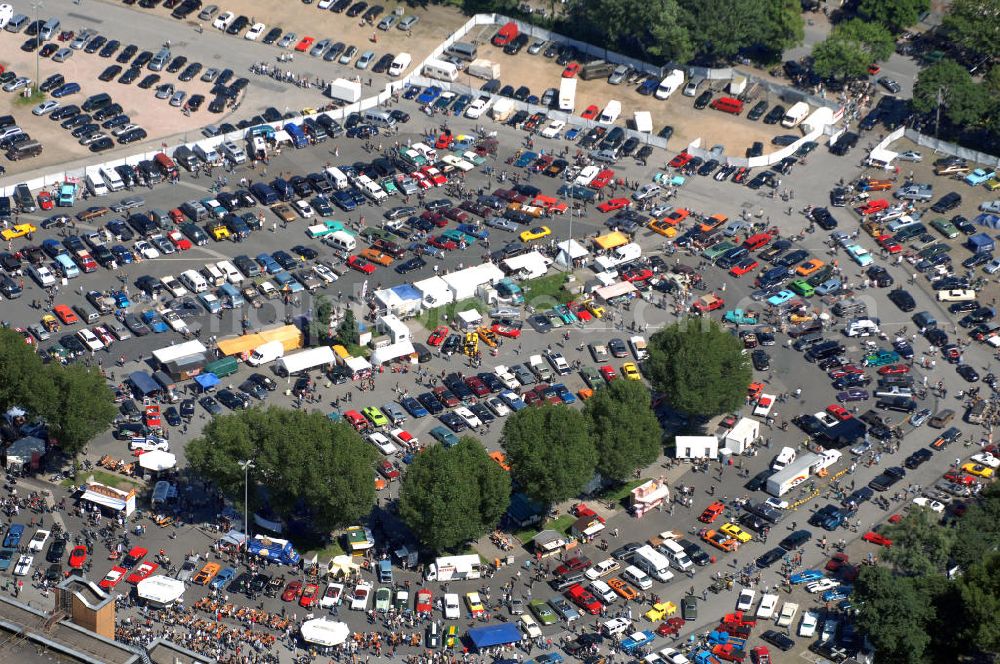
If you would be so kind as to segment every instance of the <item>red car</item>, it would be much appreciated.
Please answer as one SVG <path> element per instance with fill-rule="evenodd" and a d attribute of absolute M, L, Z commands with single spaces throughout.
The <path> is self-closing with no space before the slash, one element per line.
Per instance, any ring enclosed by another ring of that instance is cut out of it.
<path fill-rule="evenodd" d="M 605 365 L 600 367 L 599 371 L 606 382 L 610 383 L 616 379 L 617 375 L 614 369 L 609 365 Z"/>
<path fill-rule="evenodd" d="M 446 226 L 448 222 L 447 218 L 439 212 L 427 210 L 420 215 L 420 218 L 431 223 L 440 228 Z"/>
<path fill-rule="evenodd" d="M 439 187 L 445 185 L 447 182 L 447 178 L 436 167 L 430 166 L 426 166 L 421 169 L 421 171 L 434 185 Z"/>
<path fill-rule="evenodd" d="M 724 504 L 718 501 L 716 501 L 708 506 L 699 517 L 699 521 L 706 523 L 712 523 L 724 512 L 725 508 Z"/>
<path fill-rule="evenodd" d="M 300 52 L 304 52 L 311 48 L 315 41 L 315 38 L 306 36 L 299 41 L 295 47 L 295 51 Z"/>
<path fill-rule="evenodd" d="M 681 152 L 668 162 L 669 167 L 677 169 L 681 168 L 688 164 L 693 158 L 693 156 L 685 152 Z"/>
<path fill-rule="evenodd" d="M 772 660 L 768 648 L 764 646 L 756 646 L 750 652 L 753 664 L 772 664 Z"/>
<path fill-rule="evenodd" d="M 443 386 L 438 386 L 432 390 L 433 394 L 438 398 L 438 400 L 448 408 L 452 408 L 458 406 L 460 402 L 458 398 L 447 388 Z"/>
<path fill-rule="evenodd" d="M 145 557 L 148 552 L 145 548 L 136 546 L 132 548 L 121 562 L 121 566 L 127 569 L 131 569 L 141 561 Z"/>
<path fill-rule="evenodd" d="M 654 275 L 651 269 L 640 267 L 633 267 L 626 270 L 621 274 L 623 280 L 635 283 L 646 281 L 654 276 Z"/>
<path fill-rule="evenodd" d="M 575 584 L 567 590 L 565 594 L 567 598 L 592 615 L 598 615 L 604 606 L 594 597 L 592 593 L 579 584 Z"/>
<path fill-rule="evenodd" d="M 614 198 L 609 200 L 608 200 L 601 203 L 597 206 L 598 210 L 605 213 L 623 209 L 628 209 L 631 205 L 631 201 L 626 198 Z"/>
<path fill-rule="evenodd" d="M 597 105 L 589 105 L 581 114 L 582 119 L 592 120 L 596 119 L 599 114 L 600 110 Z"/>
<path fill-rule="evenodd" d="M 425 190 L 430 189 L 433 185 L 426 175 L 419 171 L 416 171 L 410 174 L 420 188 Z"/>
<path fill-rule="evenodd" d="M 53 312 L 64 325 L 72 325 L 80 322 L 78 317 L 69 306 L 62 304 L 58 304 L 53 307 Z"/>
<path fill-rule="evenodd" d="M 281 596 L 282 601 L 289 602 L 296 600 L 302 594 L 303 583 L 298 580 L 294 580 L 289 582 Z"/>
<path fill-rule="evenodd" d="M 903 246 L 894 240 L 893 235 L 885 234 L 876 238 L 877 243 L 884 249 L 891 254 L 894 254 L 902 252 Z"/>
<path fill-rule="evenodd" d="M 54 205 L 54 201 L 50 193 L 46 191 L 43 191 L 38 194 L 37 198 L 38 206 L 43 210 L 49 210 L 53 209 Z"/>
<path fill-rule="evenodd" d="M 753 271 L 759 267 L 759 263 L 755 260 L 745 260 L 730 268 L 729 273 L 733 276 L 738 277 Z"/>
<path fill-rule="evenodd" d="M 892 540 L 874 531 L 869 531 L 863 535 L 862 539 L 874 544 L 885 547 L 892 547 Z"/>
<path fill-rule="evenodd" d="M 146 561 L 139 565 L 126 579 L 127 583 L 135 585 L 152 575 L 160 566 L 156 563 Z"/>
<path fill-rule="evenodd" d="M 851 413 L 841 406 L 836 404 L 831 404 L 826 407 L 826 412 L 839 421 L 844 421 L 852 418 L 853 417 Z"/>
<path fill-rule="evenodd" d="M 400 476 L 400 471 L 396 468 L 393 465 L 390 461 L 383 459 L 378 464 L 378 472 L 384 477 L 391 482 L 391 481 L 398 480 Z"/>
<path fill-rule="evenodd" d="M 857 210 L 862 216 L 869 216 L 888 209 L 890 205 L 889 201 L 885 199 L 876 199 L 868 202 Z"/>
<path fill-rule="evenodd" d="M 588 187 L 595 190 L 599 190 L 606 186 L 611 182 L 615 175 L 614 169 L 602 169 L 589 184 Z"/>
<path fill-rule="evenodd" d="M 448 148 L 454 140 L 453 136 L 449 133 L 442 133 L 437 139 L 434 146 L 437 149 L 444 150 Z"/>
<path fill-rule="evenodd" d="M 87 560 L 87 551 L 86 547 L 82 545 L 78 545 L 72 549 L 69 558 L 69 566 L 73 569 L 82 569 Z"/>
<path fill-rule="evenodd" d="M 369 429 L 368 421 L 361 414 L 354 410 L 349 410 L 342 415 L 358 432 Z"/>
<path fill-rule="evenodd" d="M 464 381 L 469 388 L 478 397 L 483 397 L 490 394 L 490 390 L 478 376 L 467 376 Z"/>
<path fill-rule="evenodd" d="M 826 563 L 825 569 L 828 571 L 835 572 L 839 570 L 843 567 L 848 564 L 849 560 L 848 554 L 842 552 L 838 552 L 832 556 L 830 560 Z"/>
<path fill-rule="evenodd" d="M 300 606 L 307 608 L 314 606 L 318 602 L 319 586 L 315 583 L 307 583 L 305 586 L 301 594 L 299 601 Z"/>
<path fill-rule="evenodd" d="M 895 364 L 891 365 L 887 365 L 879 368 L 878 373 L 882 375 L 896 375 L 907 374 L 910 370 L 907 365 L 899 364 Z"/>
<path fill-rule="evenodd" d="M 749 250 L 754 251 L 762 248 L 769 244 L 773 238 L 769 233 L 759 233 L 749 237 L 744 241 L 743 246 Z"/>
<path fill-rule="evenodd" d="M 441 236 L 437 236 L 428 240 L 428 244 L 437 248 L 451 251 L 458 249 L 458 245 L 454 240 Z"/>
<path fill-rule="evenodd" d="M 511 338 L 519 338 L 521 334 L 521 329 L 517 327 L 498 323 L 494 323 L 491 328 L 494 333 L 500 336 Z"/>
<path fill-rule="evenodd" d="M 187 219 L 185 215 L 178 207 L 174 209 L 170 210 L 169 215 L 171 219 L 174 223 L 178 225 L 184 223 Z"/>
<path fill-rule="evenodd" d="M 828 372 L 828 376 L 832 379 L 842 378 L 851 375 L 862 375 L 865 373 L 863 369 L 853 365 L 844 365 L 846 366 L 839 367 Z"/>
<path fill-rule="evenodd" d="M 449 328 L 443 325 L 438 327 L 429 335 L 427 343 L 430 345 L 435 347 L 441 345 L 449 334 Z"/>
<path fill-rule="evenodd" d="M 567 64 L 562 73 L 562 78 L 574 78 L 579 72 L 581 68 L 580 64 L 576 62 L 571 62 Z"/>
<path fill-rule="evenodd" d="M 118 566 L 114 566 L 99 583 L 99 587 L 106 590 L 114 587 L 125 578 L 127 571 L 124 567 Z"/>
<path fill-rule="evenodd" d="M 417 592 L 416 599 L 415 609 L 417 613 L 423 613 L 430 614 L 433 609 L 433 599 L 432 592 L 427 589 L 422 589 Z"/>
<path fill-rule="evenodd" d="M 192 245 L 191 241 L 187 238 L 177 229 L 173 229 L 167 232 L 168 239 L 174 244 L 177 249 L 183 251 L 191 249 Z"/>
<path fill-rule="evenodd" d="M 368 275 L 372 274 L 376 269 L 375 265 L 358 256 L 351 256 L 347 261 L 348 266 L 353 269 Z"/>
<path fill-rule="evenodd" d="M 590 567 L 592 563 L 586 556 L 575 556 L 561 564 L 554 570 L 554 575 L 558 577 L 562 577 L 575 572 L 581 572 Z"/>
<path fill-rule="evenodd" d="M 656 633 L 661 636 L 671 636 L 679 633 L 679 630 L 687 623 L 682 617 L 673 617 L 662 623 L 656 628 Z"/>

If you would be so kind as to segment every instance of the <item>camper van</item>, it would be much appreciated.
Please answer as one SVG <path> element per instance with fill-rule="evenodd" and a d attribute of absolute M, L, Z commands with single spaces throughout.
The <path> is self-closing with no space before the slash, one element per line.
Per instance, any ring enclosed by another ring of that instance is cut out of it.
<path fill-rule="evenodd" d="M 389 75 L 394 77 L 402 75 L 410 65 L 412 59 L 410 53 L 401 53 L 395 57 L 390 66 L 388 72 Z"/>
<path fill-rule="evenodd" d="M 343 190 L 349 188 L 349 181 L 346 175 L 337 167 L 329 167 L 325 169 L 325 174 L 336 190 Z"/>
<path fill-rule="evenodd" d="M 179 279 L 192 293 L 201 293 L 207 291 L 209 287 L 207 281 L 196 270 L 190 269 L 183 272 L 179 275 Z"/>
<path fill-rule="evenodd" d="M 113 168 L 103 167 L 99 169 L 98 174 L 103 180 L 109 191 L 116 192 L 125 188 L 125 184 L 120 175 Z"/>
<path fill-rule="evenodd" d="M 604 124 L 612 124 L 616 122 L 621 112 L 621 103 L 617 100 L 610 100 L 599 117 L 598 122 Z"/>
<path fill-rule="evenodd" d="M 477 49 L 476 45 L 468 42 L 457 41 L 450 45 L 446 50 L 447 53 L 464 60 L 469 61 L 476 59 L 477 55 Z"/>
<path fill-rule="evenodd" d="M 364 121 L 381 128 L 391 128 L 395 126 L 396 122 L 389 112 L 375 108 L 365 110 L 363 117 Z"/>
<path fill-rule="evenodd" d="M 458 68 L 452 63 L 434 59 L 430 59 L 425 62 L 422 71 L 423 75 L 429 78 L 450 82 L 455 82 L 458 77 Z"/>
<path fill-rule="evenodd" d="M 346 254 L 355 251 L 357 244 L 355 238 L 345 231 L 336 231 L 323 240 L 335 251 Z"/>
<path fill-rule="evenodd" d="M 798 126 L 809 114 L 809 105 L 805 102 L 799 102 L 791 106 L 782 119 L 781 123 L 783 127 L 790 128 Z"/>
<path fill-rule="evenodd" d="M 97 173 L 88 173 L 85 178 L 85 184 L 91 195 L 98 196 L 105 196 L 109 194 L 109 189 L 103 178 Z"/>

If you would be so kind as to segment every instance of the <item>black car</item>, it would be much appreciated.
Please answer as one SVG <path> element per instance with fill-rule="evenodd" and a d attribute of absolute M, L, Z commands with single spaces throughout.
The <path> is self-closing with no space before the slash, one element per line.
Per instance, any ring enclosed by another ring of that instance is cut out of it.
<path fill-rule="evenodd" d="M 127 85 L 133 83 L 140 76 L 142 72 L 141 68 L 136 67 L 132 67 L 128 69 L 119 77 L 118 82 Z"/>
<path fill-rule="evenodd" d="M 209 396 L 206 396 L 199 399 L 199 402 L 208 413 L 212 415 L 219 415 L 223 413 L 223 409 L 213 397 Z"/>
<path fill-rule="evenodd" d="M 909 312 L 915 309 L 916 305 L 915 300 L 911 294 L 904 289 L 896 289 L 889 293 L 888 297 L 902 312 Z"/>
<path fill-rule="evenodd" d="M 751 491 L 761 490 L 765 485 L 770 476 L 774 474 L 774 471 L 767 469 L 762 471 L 753 477 L 746 483 L 745 488 Z"/>
<path fill-rule="evenodd" d="M 852 509 L 861 504 L 868 501 L 873 497 L 874 493 L 868 486 L 858 488 L 842 500 L 842 505 Z"/>
<path fill-rule="evenodd" d="M 392 54 L 385 54 L 372 66 L 372 71 L 377 74 L 385 73 L 396 57 Z"/>
<path fill-rule="evenodd" d="M 962 200 L 962 196 L 956 192 L 949 192 L 937 201 L 931 208 L 933 212 L 941 214 L 953 210 L 961 204 Z"/>
<path fill-rule="evenodd" d="M 694 103 L 694 108 L 700 110 L 706 108 L 711 101 L 714 95 L 713 91 L 709 90 L 705 90 L 697 97 Z"/>
<path fill-rule="evenodd" d="M 752 107 L 748 113 L 747 118 L 752 121 L 757 121 L 763 116 L 768 107 L 768 103 L 765 101 L 760 101 Z"/>
<path fill-rule="evenodd" d="M 159 74 L 152 73 L 154 74 L 149 74 L 143 78 L 143 80 L 139 82 L 138 87 L 141 89 L 150 89 L 160 81 L 161 77 Z"/>
<path fill-rule="evenodd" d="M 182 55 L 178 55 L 170 62 L 166 68 L 167 73 L 175 73 L 181 70 L 186 65 L 188 61 L 187 57 Z"/>
<path fill-rule="evenodd" d="M 246 408 L 250 405 L 234 392 L 228 389 L 222 389 L 217 392 L 216 397 L 219 402 L 231 410 L 241 410 Z"/>
<path fill-rule="evenodd" d="M 117 40 L 112 39 L 105 44 L 100 50 L 98 55 L 103 58 L 108 58 L 112 56 L 120 47 L 121 43 Z"/>
<path fill-rule="evenodd" d="M 427 392 L 417 396 L 417 399 L 424 408 L 429 412 L 434 415 L 442 413 L 445 408 L 432 392 Z"/>
<path fill-rule="evenodd" d="M 766 124 L 777 124 L 784 116 L 786 109 L 780 105 L 776 105 L 765 115 L 763 122 Z"/>
<path fill-rule="evenodd" d="M 760 569 L 766 569 L 779 560 L 786 554 L 786 550 L 779 547 L 776 547 L 758 557 L 755 562 L 756 566 Z"/>
<path fill-rule="evenodd" d="M 181 82 L 186 82 L 191 80 L 200 73 L 203 67 L 200 63 L 194 62 L 187 65 L 178 77 Z"/>
<path fill-rule="evenodd" d="M 868 486 L 875 491 L 884 492 L 900 481 L 905 475 L 905 470 L 900 467 L 889 467 L 880 475 L 869 482 Z"/>
<path fill-rule="evenodd" d="M 118 143 L 122 145 L 145 139 L 147 136 L 147 131 L 140 127 L 137 127 L 118 137 Z"/>
<path fill-rule="evenodd" d="M 905 467 L 912 470 L 917 468 L 925 462 L 932 458 L 933 454 L 927 448 L 921 448 L 916 451 L 905 459 L 904 464 Z"/>
<path fill-rule="evenodd" d="M 785 551 L 791 551 L 802 546 L 810 540 L 812 535 L 811 531 L 805 530 L 797 530 L 784 538 L 779 542 L 778 546 Z"/>
<path fill-rule="evenodd" d="M 980 381 L 980 377 L 978 373 L 971 365 L 962 363 L 958 365 L 956 368 L 957 373 L 968 382 L 972 383 Z"/>
<path fill-rule="evenodd" d="M 759 349 L 752 351 L 751 357 L 754 367 L 759 371 L 768 371 L 770 367 L 770 358 L 767 352 Z"/>
<path fill-rule="evenodd" d="M 265 34 L 262 39 L 262 43 L 266 45 L 272 44 L 278 40 L 282 34 L 282 28 L 274 27 Z"/>
<path fill-rule="evenodd" d="M 50 545 L 45 557 L 47 562 L 54 563 L 60 562 L 65 554 L 67 546 L 66 540 L 57 537 Z"/>
<path fill-rule="evenodd" d="M 147 65 L 152 59 L 155 55 L 150 51 L 142 51 L 132 62 L 133 66 L 138 67 L 143 67 Z"/>
<path fill-rule="evenodd" d="M 767 630 L 761 634 L 761 639 L 770 644 L 783 651 L 787 651 L 794 647 L 795 643 L 791 638 L 775 630 Z"/>

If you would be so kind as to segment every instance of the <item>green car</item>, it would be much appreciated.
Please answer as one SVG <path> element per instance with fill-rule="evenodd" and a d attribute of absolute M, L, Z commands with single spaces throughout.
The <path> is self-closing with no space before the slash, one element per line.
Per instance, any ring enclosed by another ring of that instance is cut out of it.
<path fill-rule="evenodd" d="M 430 435 L 446 447 L 451 447 L 458 444 L 459 440 L 456 435 L 444 426 L 438 425 L 431 429 Z"/>
<path fill-rule="evenodd" d="M 382 413 L 380 409 L 374 406 L 370 406 L 363 409 L 362 413 L 375 427 L 383 427 L 388 425 L 388 418 Z"/>
<path fill-rule="evenodd" d="M 442 232 L 442 237 L 449 239 L 457 243 L 464 243 L 470 246 L 475 242 L 476 238 L 468 235 L 456 229 L 450 229 Z"/>
<path fill-rule="evenodd" d="M 544 601 L 540 599 L 533 599 L 529 604 L 529 610 L 541 624 L 547 626 L 557 622 L 557 617 L 549 605 Z"/>
<path fill-rule="evenodd" d="M 702 257 L 712 262 L 713 262 L 720 256 L 729 250 L 735 248 L 736 245 L 729 241 L 722 241 L 706 249 L 702 253 Z"/>
<path fill-rule="evenodd" d="M 955 225 L 950 221 L 943 218 L 937 218 L 930 222 L 930 225 L 936 230 L 948 239 L 953 239 L 959 235 L 959 231 Z"/>
<path fill-rule="evenodd" d="M 804 297 L 810 297 L 815 293 L 815 289 L 809 282 L 804 279 L 796 279 L 789 284 L 788 288 L 795 293 Z"/>
<path fill-rule="evenodd" d="M 575 314 L 565 305 L 557 305 L 553 310 L 567 325 L 576 323 L 580 321 Z"/>
<path fill-rule="evenodd" d="M 386 177 L 379 181 L 380 186 L 385 190 L 387 194 L 392 195 L 398 194 L 399 191 L 392 177 Z"/>
<path fill-rule="evenodd" d="M 596 368 L 589 366 L 583 366 L 580 370 L 581 376 L 585 382 L 591 389 L 596 391 L 604 386 L 605 382 Z"/>
<path fill-rule="evenodd" d="M 394 236 L 387 230 L 381 228 L 367 227 L 360 232 L 361 237 L 370 243 L 374 243 L 375 240 L 380 239 L 391 240 Z"/>

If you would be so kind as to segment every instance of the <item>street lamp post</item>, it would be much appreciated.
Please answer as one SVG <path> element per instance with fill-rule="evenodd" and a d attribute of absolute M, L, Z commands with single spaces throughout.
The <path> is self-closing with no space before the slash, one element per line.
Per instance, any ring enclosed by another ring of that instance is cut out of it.
<path fill-rule="evenodd" d="M 248 492 L 249 480 L 248 482 L 249 471 L 255 467 L 253 460 L 241 460 L 237 462 L 243 471 L 244 469 L 245 479 L 244 523 L 245 529 L 244 534 L 248 541 L 250 536 L 248 521 Z"/>

